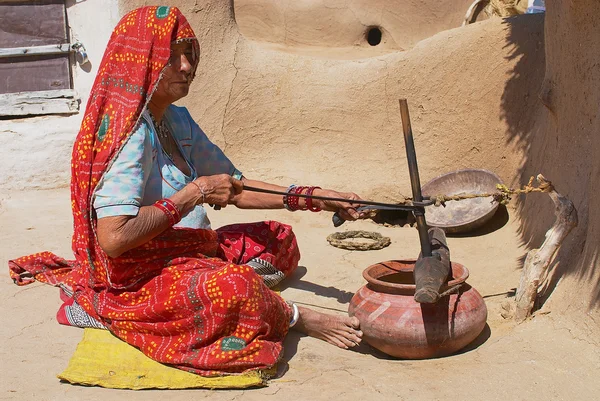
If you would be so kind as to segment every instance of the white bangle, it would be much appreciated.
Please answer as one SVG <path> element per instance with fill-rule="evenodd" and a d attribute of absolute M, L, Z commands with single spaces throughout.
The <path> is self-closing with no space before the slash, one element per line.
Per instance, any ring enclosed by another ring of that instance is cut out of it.
<path fill-rule="evenodd" d="M 289 327 L 292 327 L 298 322 L 299 318 L 299 311 L 297 305 L 293 303 L 290 303 L 290 305 L 292 309 L 293 312 Z"/>

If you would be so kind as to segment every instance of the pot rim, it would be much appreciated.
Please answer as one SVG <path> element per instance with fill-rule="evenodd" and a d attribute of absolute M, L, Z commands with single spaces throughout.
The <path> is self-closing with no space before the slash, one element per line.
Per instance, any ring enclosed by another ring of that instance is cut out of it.
<path fill-rule="evenodd" d="M 383 264 L 393 262 L 400 263 L 410 265 L 410 266 L 404 269 L 396 270 L 391 270 L 390 274 L 402 272 L 413 272 L 415 263 L 416 263 L 417 259 L 402 259 L 398 260 L 390 260 L 374 264 L 364 269 L 362 274 L 364 279 L 369 283 L 378 286 L 396 289 L 406 291 L 415 291 L 416 287 L 416 284 L 406 284 L 392 283 L 380 280 L 370 274 L 375 269 L 380 266 L 386 266 Z M 451 262 L 451 267 L 453 274 L 453 277 L 458 272 L 459 276 L 454 278 L 444 285 L 448 288 L 465 282 L 469 276 L 469 270 L 464 265 L 455 262 Z M 378 277 L 384 276 L 383 274 Z"/>

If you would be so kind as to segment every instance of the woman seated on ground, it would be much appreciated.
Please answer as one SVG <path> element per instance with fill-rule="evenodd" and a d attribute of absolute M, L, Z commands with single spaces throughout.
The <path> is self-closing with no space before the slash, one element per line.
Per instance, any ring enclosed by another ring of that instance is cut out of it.
<path fill-rule="evenodd" d="M 343 348 L 359 344 L 362 335 L 356 318 L 328 315 L 288 303 L 270 289 L 295 270 L 300 257 L 295 238 L 290 227 L 273 221 L 232 225 L 212 231 L 204 205 L 235 206 L 245 209 L 303 209 L 337 211 L 347 220 L 357 219 L 359 215 L 350 202 L 309 201 L 294 195 L 301 192 L 358 201 L 358 195 L 310 187 L 280 187 L 244 177 L 218 147 L 211 143 L 185 109 L 171 104 L 187 95 L 197 66 L 200 53 L 198 42 L 186 19 L 173 7 L 145 7 L 133 11 L 124 17 L 114 31 L 101 64 L 73 151 L 72 198 L 75 232 L 72 245 L 77 258 L 68 276 L 59 280 L 74 290 L 73 299 L 93 318 L 116 335 L 157 361 L 204 375 L 231 373 L 273 366 L 280 358 L 282 342 L 290 327 Z M 287 196 L 244 191 L 243 185 L 288 192 Z M 22 258 L 11 263 L 24 270 L 35 270 L 30 259 Z"/>

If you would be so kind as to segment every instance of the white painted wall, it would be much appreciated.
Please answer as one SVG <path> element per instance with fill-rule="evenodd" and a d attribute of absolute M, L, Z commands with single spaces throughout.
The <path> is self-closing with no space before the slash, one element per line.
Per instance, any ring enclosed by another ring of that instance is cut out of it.
<path fill-rule="evenodd" d="M 49 116 L 0 121 L 0 196 L 8 194 L 11 190 L 26 189 L 45 189 L 69 186 L 70 180 L 70 161 L 72 145 L 78 131 L 96 73 L 112 30 L 120 18 L 118 0 L 66 0 L 71 42 L 80 41 L 85 45 L 91 64 L 81 66 L 77 64 L 73 66 L 74 88 L 81 98 L 80 113 L 70 116 Z"/>

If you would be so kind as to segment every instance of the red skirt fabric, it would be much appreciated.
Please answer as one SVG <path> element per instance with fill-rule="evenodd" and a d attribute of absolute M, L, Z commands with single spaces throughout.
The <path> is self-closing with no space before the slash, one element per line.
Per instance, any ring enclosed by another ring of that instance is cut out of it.
<path fill-rule="evenodd" d="M 262 277 L 254 271 L 252 260 L 274 267 L 283 277 L 291 274 L 297 266 L 300 256 L 295 237 L 290 227 L 277 222 L 268 221 L 256 223 L 232 225 L 210 232 L 216 239 L 216 248 L 207 255 L 200 254 L 191 247 L 178 247 L 178 256 L 161 248 L 160 258 L 153 258 L 149 247 L 136 250 L 144 255 L 130 251 L 114 261 L 106 274 L 119 282 L 117 287 L 109 286 L 88 285 L 89 274 L 81 273 L 74 262 L 65 260 L 49 252 L 45 252 L 9 261 L 10 275 L 18 285 L 25 285 L 34 280 L 72 288 L 74 300 L 91 316 L 104 324 L 113 334 L 139 349 L 154 360 L 205 376 L 240 373 L 248 370 L 269 368 L 279 360 L 282 352 L 282 342 L 289 328 L 291 310 L 281 297 L 267 287 Z"/>

